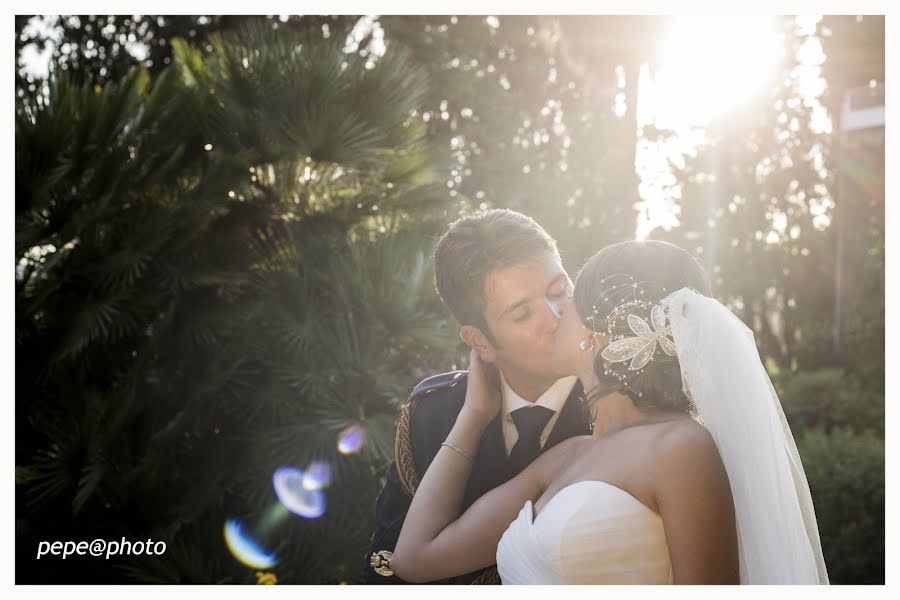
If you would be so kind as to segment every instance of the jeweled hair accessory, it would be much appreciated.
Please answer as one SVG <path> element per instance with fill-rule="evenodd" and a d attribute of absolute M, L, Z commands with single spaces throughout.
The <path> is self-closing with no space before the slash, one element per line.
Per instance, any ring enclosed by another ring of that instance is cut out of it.
<path fill-rule="evenodd" d="M 631 360 L 628 370 L 638 370 L 645 366 L 653 358 L 657 343 L 668 356 L 676 356 L 674 342 L 667 337 L 671 334 L 671 328 L 667 324 L 667 319 L 665 311 L 661 305 L 653 305 L 651 309 L 651 317 L 652 327 L 642 318 L 634 314 L 628 314 L 627 319 L 629 326 L 636 336 L 623 338 L 610 343 L 602 352 L 601 356 L 612 363 L 623 362 Z"/>
<path fill-rule="evenodd" d="M 629 379 L 638 378 L 648 364 L 658 356 L 676 357 L 675 345 L 671 337 L 671 331 L 665 299 L 666 288 L 656 289 L 652 282 L 637 282 L 630 275 L 618 274 L 601 279 L 601 285 L 610 284 L 602 293 L 593 307 L 593 313 L 588 319 L 592 324 L 592 331 L 606 335 L 610 342 L 600 355 L 605 361 L 604 374 L 616 377 L 629 389 L 638 396 L 644 395 L 629 385 Z M 656 353 L 658 345 L 663 354 Z"/>

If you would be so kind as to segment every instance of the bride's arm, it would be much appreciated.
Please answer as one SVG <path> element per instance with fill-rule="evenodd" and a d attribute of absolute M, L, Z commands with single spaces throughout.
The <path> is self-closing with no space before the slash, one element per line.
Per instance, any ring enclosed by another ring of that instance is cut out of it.
<path fill-rule="evenodd" d="M 543 474 L 557 452 L 549 451 L 513 479 L 484 495 L 460 516 L 465 487 L 472 467 L 471 460 L 452 447 L 442 446 L 424 475 L 417 489 L 406 517 L 390 563 L 391 570 L 401 579 L 411 582 L 426 582 L 470 572 L 494 564 L 499 539 L 527 500 L 537 498 L 543 490 Z M 495 391 L 484 371 L 485 367 L 473 352 L 465 403 L 446 441 L 470 457 L 474 457 L 482 434 L 499 409 L 499 391 Z"/>
<path fill-rule="evenodd" d="M 656 502 L 662 516 L 675 584 L 740 584 L 735 514 L 728 476 L 714 440 L 705 428 L 698 427 L 672 429 L 664 434 L 656 443 L 655 480 Z"/>

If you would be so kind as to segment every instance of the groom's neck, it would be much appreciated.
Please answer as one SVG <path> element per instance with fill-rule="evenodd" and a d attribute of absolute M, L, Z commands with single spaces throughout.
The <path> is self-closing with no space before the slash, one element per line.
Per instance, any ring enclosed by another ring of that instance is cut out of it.
<path fill-rule="evenodd" d="M 523 399 L 529 402 L 534 402 L 550 388 L 557 380 L 556 378 L 549 379 L 542 377 L 535 377 L 514 369 L 509 369 L 501 367 L 501 371 L 509 387 L 518 395 Z"/>

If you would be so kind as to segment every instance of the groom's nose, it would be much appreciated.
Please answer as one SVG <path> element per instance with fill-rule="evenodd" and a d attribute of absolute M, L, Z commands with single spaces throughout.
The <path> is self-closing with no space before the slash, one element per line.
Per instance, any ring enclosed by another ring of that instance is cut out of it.
<path fill-rule="evenodd" d="M 543 306 L 547 309 L 542 311 L 542 316 L 545 320 L 546 326 L 550 332 L 554 332 L 558 327 L 562 314 L 564 301 L 550 298 L 546 298 Z"/>

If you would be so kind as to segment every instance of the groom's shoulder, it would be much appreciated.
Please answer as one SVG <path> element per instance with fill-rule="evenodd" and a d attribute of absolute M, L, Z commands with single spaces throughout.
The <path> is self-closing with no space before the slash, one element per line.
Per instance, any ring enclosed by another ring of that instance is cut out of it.
<path fill-rule="evenodd" d="M 465 398 L 468 372 L 464 370 L 457 370 L 430 376 L 419 382 L 414 388 L 407 402 L 407 406 L 410 413 L 415 415 L 414 421 L 418 421 L 424 418 L 430 421 L 443 416 L 455 418 L 460 409 Z"/>
<path fill-rule="evenodd" d="M 437 390 L 448 390 L 460 386 L 465 389 L 468 374 L 468 370 L 457 370 L 429 376 L 419 382 L 414 388 L 409 399 L 428 395 Z"/>
<path fill-rule="evenodd" d="M 400 485 L 408 497 L 412 498 L 419 481 L 419 474 L 423 473 L 451 429 L 464 402 L 467 377 L 467 371 L 452 371 L 431 376 L 424 379 L 415 386 L 407 402 L 402 406 L 395 439 L 395 462 Z"/>

